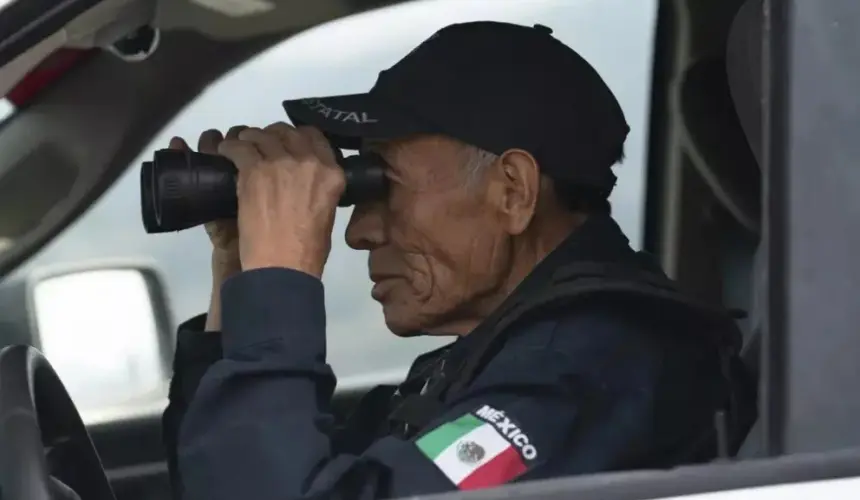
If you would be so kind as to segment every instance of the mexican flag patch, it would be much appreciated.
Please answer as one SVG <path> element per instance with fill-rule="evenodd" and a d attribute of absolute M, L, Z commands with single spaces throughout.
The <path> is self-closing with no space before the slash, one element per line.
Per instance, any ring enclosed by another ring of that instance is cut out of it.
<path fill-rule="evenodd" d="M 484 406 L 476 412 L 466 414 L 459 418 L 441 425 L 417 440 L 417 446 L 459 489 L 466 490 L 492 487 L 509 482 L 527 470 L 527 462 L 523 455 L 532 459 L 537 455 L 533 446 L 529 445 L 527 437 L 500 411 L 488 406 Z M 517 436 L 521 439 L 511 439 L 521 446 L 514 446 L 509 439 Z M 512 435 L 506 438 L 502 431 L 508 429 Z"/>

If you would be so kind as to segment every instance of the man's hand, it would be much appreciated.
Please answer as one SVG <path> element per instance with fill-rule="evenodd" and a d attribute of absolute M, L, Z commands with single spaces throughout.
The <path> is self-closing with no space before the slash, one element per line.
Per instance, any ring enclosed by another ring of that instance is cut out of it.
<path fill-rule="evenodd" d="M 213 273 L 220 274 L 230 274 L 239 270 L 240 263 L 239 258 L 237 223 L 235 219 L 211 221 L 205 224 L 205 229 L 213 246 L 213 253 L 212 257 Z M 197 150 L 202 153 L 211 154 L 218 154 L 218 145 L 225 140 L 225 136 L 220 131 L 213 129 L 204 132 L 199 136 Z M 190 150 L 188 144 L 182 139 L 175 136 L 170 142 L 169 148 L 177 150 Z M 227 139 L 236 139 L 241 131 L 247 128 L 246 126 L 234 126 L 225 134 Z"/>
<path fill-rule="evenodd" d="M 204 331 L 220 331 L 221 321 L 220 289 L 223 282 L 233 275 L 241 271 L 241 266 L 239 254 L 237 221 L 233 219 L 228 219 L 209 222 L 205 224 L 205 229 L 213 247 L 211 260 L 212 282 L 212 290 L 206 322 Z M 218 146 L 225 138 L 220 131 L 214 129 L 203 132 L 198 139 L 197 150 L 202 153 L 211 154 L 218 154 Z M 169 148 L 179 150 L 190 150 L 189 146 L 183 139 L 176 137 L 170 141 Z M 237 139 L 239 134 L 247 126 L 234 126 L 227 132 L 226 139 Z"/>
<path fill-rule="evenodd" d="M 248 128 L 240 132 L 237 139 L 228 138 L 219 144 L 218 152 L 233 161 L 239 172 L 237 181 L 239 248 L 242 270 L 249 270 L 266 267 L 284 267 L 298 270 L 320 278 L 331 247 L 331 236 L 337 204 L 345 188 L 345 177 L 327 140 L 317 129 L 305 127 L 296 128 L 280 121 L 263 129 Z"/>

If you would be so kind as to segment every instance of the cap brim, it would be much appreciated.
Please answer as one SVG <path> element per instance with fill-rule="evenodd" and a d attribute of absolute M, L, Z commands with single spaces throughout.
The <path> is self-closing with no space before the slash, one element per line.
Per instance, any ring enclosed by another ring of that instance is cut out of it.
<path fill-rule="evenodd" d="M 343 149 L 360 149 L 362 139 L 392 139 L 414 134 L 429 133 L 428 127 L 423 126 L 413 119 L 395 111 L 369 94 L 353 94 L 338 96 L 299 99 L 283 101 L 283 106 L 292 123 L 297 126 L 308 125 L 320 129 L 329 139 L 335 147 Z"/>

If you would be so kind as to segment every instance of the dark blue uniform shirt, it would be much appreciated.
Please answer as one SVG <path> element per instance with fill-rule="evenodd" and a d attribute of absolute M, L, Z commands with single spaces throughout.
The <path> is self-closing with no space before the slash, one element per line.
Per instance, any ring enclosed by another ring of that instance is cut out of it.
<path fill-rule="evenodd" d="M 385 434 L 385 404 L 366 401 L 353 418 L 339 428 L 329 408 L 336 379 L 326 361 L 326 321 L 323 286 L 318 279 L 294 270 L 271 268 L 242 273 L 228 280 L 222 288 L 222 335 L 181 330 L 170 409 L 165 414 L 166 437 L 177 496 L 190 500 L 375 499 L 496 486 L 511 482 L 613 470 L 670 466 L 702 458 L 688 454 L 690 445 L 712 435 L 714 414 L 725 396 L 718 354 L 694 332 L 683 331 L 668 317 L 634 306 L 595 305 L 531 322 L 517 329 L 467 389 L 444 401 L 444 410 L 418 434 L 407 439 Z M 468 335 L 445 350 L 446 358 L 467 351 Z"/>

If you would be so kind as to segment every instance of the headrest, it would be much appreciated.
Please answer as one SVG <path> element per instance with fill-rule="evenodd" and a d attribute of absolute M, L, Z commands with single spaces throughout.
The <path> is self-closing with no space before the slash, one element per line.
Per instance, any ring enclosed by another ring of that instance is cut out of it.
<path fill-rule="evenodd" d="M 680 106 L 689 142 L 688 146 L 694 164 L 723 206 L 744 226 L 754 232 L 758 232 L 761 213 L 761 175 L 759 159 L 761 148 L 761 125 L 760 56 L 761 48 L 760 27 L 755 19 L 761 19 L 761 0 L 752 0 L 745 3 L 737 14 L 729 30 L 726 53 L 697 59 L 685 72 L 680 91 Z"/>
<path fill-rule="evenodd" d="M 724 59 L 714 57 L 697 60 L 685 73 L 680 96 L 684 125 L 691 143 L 690 147 L 694 162 L 703 178 L 726 209 L 744 226 L 754 232 L 758 231 L 760 215 L 761 174 L 755 156 L 751 150 L 734 105 L 727 80 Z"/>

